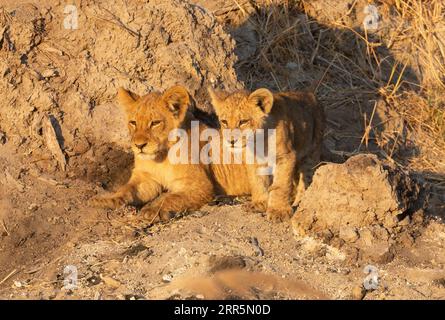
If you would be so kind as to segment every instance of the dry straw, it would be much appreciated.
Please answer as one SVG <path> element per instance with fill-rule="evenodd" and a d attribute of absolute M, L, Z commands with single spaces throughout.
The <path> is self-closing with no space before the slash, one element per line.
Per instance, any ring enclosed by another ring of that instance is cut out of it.
<path fill-rule="evenodd" d="M 445 0 L 397 0 L 376 2 L 380 16 L 380 28 L 375 32 L 366 32 L 361 25 L 360 15 L 368 2 L 356 0 L 340 15 L 328 14 L 347 1 L 249 1 L 254 11 L 242 9 L 246 21 L 255 31 L 258 37 L 255 55 L 239 63 L 238 67 L 244 75 L 246 84 L 251 86 L 272 85 L 279 90 L 304 88 L 321 79 L 317 87 L 317 94 L 327 110 L 330 129 L 327 134 L 336 133 L 340 138 L 348 136 L 339 129 L 347 124 L 338 110 L 357 112 L 363 115 L 363 121 L 357 134 L 354 150 L 344 153 L 348 155 L 358 152 L 372 151 L 418 173 L 440 187 L 445 187 L 445 6 Z"/>

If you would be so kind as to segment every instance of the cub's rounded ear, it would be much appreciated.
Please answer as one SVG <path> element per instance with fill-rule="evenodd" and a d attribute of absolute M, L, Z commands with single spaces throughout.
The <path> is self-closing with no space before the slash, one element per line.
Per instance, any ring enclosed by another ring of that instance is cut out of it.
<path fill-rule="evenodd" d="M 265 113 L 267 114 L 271 111 L 273 104 L 273 95 L 270 90 L 269 90 L 265 88 L 262 88 L 257 90 L 250 94 L 249 98 L 249 102 L 253 104 L 259 108 Z"/>
<path fill-rule="evenodd" d="M 136 94 L 121 87 L 121 88 L 118 89 L 117 98 L 118 102 L 127 112 L 131 112 L 134 111 L 135 103 L 138 98 L 139 100 L 139 96 Z"/>
<path fill-rule="evenodd" d="M 182 120 L 185 116 L 186 112 L 190 104 L 190 97 L 189 93 L 185 87 L 181 86 L 174 86 L 163 92 L 162 99 L 166 102 L 169 109 L 177 119 Z"/>

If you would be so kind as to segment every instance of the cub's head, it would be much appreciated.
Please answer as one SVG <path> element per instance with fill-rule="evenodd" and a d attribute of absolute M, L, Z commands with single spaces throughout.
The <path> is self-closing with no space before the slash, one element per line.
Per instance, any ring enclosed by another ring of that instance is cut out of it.
<path fill-rule="evenodd" d="M 183 86 L 174 86 L 162 93 L 154 92 L 141 97 L 133 93 L 122 88 L 118 89 L 118 102 L 124 109 L 127 115 L 128 125 L 131 137 L 131 143 L 132 149 L 136 157 L 143 160 L 150 160 L 161 161 L 167 153 L 172 143 L 168 139 L 169 133 L 175 129 L 180 128 L 185 118 L 188 107 L 190 103 L 190 97 L 188 92 Z"/>
<path fill-rule="evenodd" d="M 238 91 L 231 94 L 215 91 L 210 88 L 208 89 L 212 104 L 218 117 L 221 128 L 231 130 L 238 129 L 242 132 L 245 130 L 251 130 L 262 129 L 264 124 L 265 119 L 272 109 L 273 103 L 273 95 L 268 89 L 262 88 L 250 93 L 246 91 Z M 238 134 L 228 135 L 223 144 L 233 148 L 244 147 L 246 141 L 240 141 Z"/>

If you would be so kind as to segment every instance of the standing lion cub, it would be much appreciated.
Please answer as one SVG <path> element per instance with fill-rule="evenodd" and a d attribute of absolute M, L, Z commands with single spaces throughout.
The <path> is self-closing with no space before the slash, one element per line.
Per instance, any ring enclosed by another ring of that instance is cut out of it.
<path fill-rule="evenodd" d="M 273 94 L 267 89 L 262 88 L 250 93 L 246 91 L 239 91 L 232 93 L 218 92 L 208 89 L 215 110 L 223 129 L 240 130 L 275 129 L 275 136 L 276 144 L 275 149 L 276 163 L 273 175 L 273 181 L 269 188 L 265 183 L 266 179 L 258 174 L 258 170 L 248 170 L 249 180 L 252 186 L 261 193 L 256 195 L 255 199 L 263 199 L 263 207 L 267 207 L 266 213 L 269 220 L 276 221 L 283 221 L 292 215 L 291 197 L 295 196 L 293 204 L 297 204 L 310 179 L 313 168 L 320 160 L 322 141 L 325 122 L 323 109 L 318 103 L 314 94 L 307 92 L 285 92 Z M 234 141 L 232 136 L 225 146 L 235 148 L 246 148 L 246 143 L 242 141 Z M 268 150 L 272 150 L 270 145 Z"/>
<path fill-rule="evenodd" d="M 131 139 L 131 144 L 135 159 L 134 168 L 128 182 L 114 193 L 109 195 L 95 197 L 89 201 L 94 206 L 116 208 L 126 204 L 137 204 L 144 205 L 141 210 L 141 216 L 149 222 L 165 221 L 171 218 L 174 213 L 189 210 L 195 210 L 212 200 L 214 191 L 213 186 L 205 166 L 200 164 L 172 164 L 168 158 L 168 151 L 177 141 L 168 141 L 169 133 L 176 129 L 182 129 L 189 133 L 193 116 L 188 110 L 190 102 L 190 97 L 186 89 L 181 86 L 174 86 L 163 93 L 153 92 L 141 97 L 121 88 L 118 92 L 118 102 L 126 111 Z"/>

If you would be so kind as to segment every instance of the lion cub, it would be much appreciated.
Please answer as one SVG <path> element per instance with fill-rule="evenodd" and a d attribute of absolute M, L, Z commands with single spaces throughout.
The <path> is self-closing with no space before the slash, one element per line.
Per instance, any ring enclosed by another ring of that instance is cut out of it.
<path fill-rule="evenodd" d="M 190 97 L 186 89 L 181 86 L 175 86 L 162 93 L 153 92 L 141 97 L 121 88 L 118 92 L 118 102 L 126 111 L 131 139 L 132 150 L 135 158 L 134 168 L 128 182 L 113 194 L 102 196 L 97 196 L 90 200 L 91 205 L 102 207 L 116 208 L 129 203 L 144 205 L 141 210 L 141 215 L 149 222 L 165 221 L 171 218 L 174 212 L 198 209 L 213 198 L 213 186 L 205 167 L 200 164 L 172 164 L 168 158 L 168 151 L 177 142 L 168 140 L 170 132 L 175 129 L 183 129 L 189 133 L 193 116 L 188 110 L 190 102 Z"/>
<path fill-rule="evenodd" d="M 266 207 L 267 219 L 274 221 L 282 221 L 289 218 L 292 214 L 291 197 L 295 196 L 293 205 L 297 205 L 310 179 L 313 168 L 320 160 L 322 141 L 325 122 L 323 109 L 318 103 L 314 94 L 307 92 L 284 92 L 273 94 L 267 89 L 263 88 L 250 93 L 246 91 L 238 91 L 230 94 L 209 89 L 211 100 L 222 128 L 243 130 L 275 129 L 275 156 L 276 162 L 274 170 L 272 183 L 269 187 L 264 176 L 258 174 L 258 165 L 250 165 L 251 169 L 247 171 L 252 189 L 252 201 L 259 203 L 255 207 L 261 208 L 261 203 Z M 237 144 L 246 150 L 246 143 L 230 140 L 226 145 L 233 147 Z M 268 150 L 272 150 L 272 146 L 268 146 Z"/>

